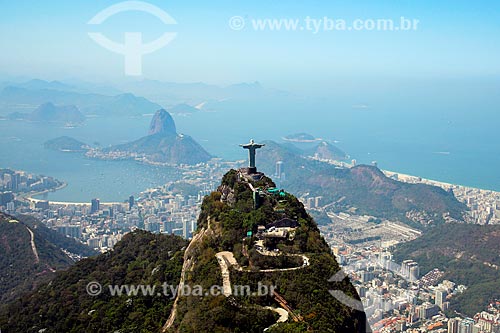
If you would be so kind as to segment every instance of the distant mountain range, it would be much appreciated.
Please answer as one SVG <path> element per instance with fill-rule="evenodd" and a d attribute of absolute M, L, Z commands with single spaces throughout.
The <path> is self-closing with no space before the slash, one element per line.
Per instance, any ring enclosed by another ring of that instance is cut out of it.
<path fill-rule="evenodd" d="M 103 149 L 106 154 L 120 153 L 137 154 L 142 155 L 150 161 L 155 162 L 174 164 L 194 164 L 208 161 L 212 156 L 191 137 L 184 134 L 177 134 L 174 121 L 170 115 L 166 110 L 162 109 L 156 112 L 150 124 L 148 135 L 132 142 Z"/>
<path fill-rule="evenodd" d="M 56 80 L 50 81 L 46 81 L 38 79 L 33 79 L 28 81 L 19 83 L 14 83 L 6 84 L 20 88 L 32 90 L 36 90 L 47 89 L 65 91 L 78 91 L 78 88 L 74 86 L 66 84 Z"/>
<path fill-rule="evenodd" d="M 0 82 L 0 90 L 6 87 L 12 87 L 21 88 L 29 90 L 55 90 L 85 94 L 94 93 L 106 95 L 118 95 L 123 93 L 123 92 L 115 88 L 106 85 L 88 82 L 75 79 L 65 80 L 64 82 L 55 80 L 51 81 L 47 81 L 39 79 L 32 79 L 25 81 L 20 81 L 19 79 L 16 81 L 10 81 Z"/>
<path fill-rule="evenodd" d="M 9 114 L 8 118 L 12 120 L 21 120 L 39 122 L 59 122 L 75 124 L 80 124 L 85 121 L 85 117 L 79 110 L 76 106 L 72 105 L 59 105 L 57 106 L 49 102 L 50 103 L 45 103 L 39 106 L 33 111 L 30 114 L 17 112 Z"/>
<path fill-rule="evenodd" d="M 173 107 L 168 108 L 169 113 L 174 114 L 189 114 L 199 112 L 200 110 L 195 107 L 189 105 L 185 103 L 181 103 L 181 104 L 174 105 Z"/>
<path fill-rule="evenodd" d="M 197 105 L 204 102 L 213 106 L 219 101 L 229 99 L 248 99 L 279 94 L 284 94 L 283 92 L 270 90 L 265 88 L 258 82 L 233 84 L 225 87 L 198 82 L 194 83 L 181 83 L 165 82 L 154 80 L 143 80 L 139 81 L 125 82 L 118 84 L 118 88 L 140 95 L 165 106 L 183 103 L 188 103 L 191 105 Z"/>
<path fill-rule="evenodd" d="M 304 153 L 285 145 L 281 145 L 272 141 L 266 141 L 266 146 L 257 152 L 257 166 L 265 172 L 271 174 L 275 172 L 275 161 L 283 161 L 282 170 L 286 174 L 286 178 L 281 185 L 296 193 L 309 193 L 314 196 L 322 196 L 326 202 L 332 202 L 331 209 L 345 211 L 350 209 L 360 214 L 367 214 L 382 218 L 395 219 L 403 221 L 415 227 L 422 228 L 428 225 L 438 224 L 450 219 L 462 220 L 463 214 L 467 209 L 465 205 L 457 200 L 453 194 L 438 187 L 421 184 L 410 184 L 401 182 L 388 178 L 377 167 L 365 165 L 359 165 L 352 168 L 339 168 L 330 164 L 305 158 Z"/>
<path fill-rule="evenodd" d="M 15 112 L 29 112 L 35 109 L 39 105 L 47 103 L 52 103 L 58 105 L 75 105 L 83 114 L 88 115 L 115 116 L 132 116 L 150 113 L 161 108 L 161 106 L 146 99 L 129 93 L 111 96 L 93 93 L 83 93 L 71 90 L 56 90 L 61 88 L 59 84 L 50 84 L 48 85 L 41 85 L 42 89 L 27 88 L 16 86 L 6 86 L 0 92 L 0 113 L 5 114 Z"/>
<path fill-rule="evenodd" d="M 26 113 L 35 109 L 38 105 L 50 102 L 59 105 L 75 105 L 86 115 L 117 116 L 123 115 L 128 116 L 147 114 L 164 107 L 173 114 L 187 114 L 202 110 L 211 111 L 217 108 L 219 104 L 228 99 L 235 99 L 246 100 L 269 96 L 283 95 L 287 93 L 264 88 L 258 82 L 250 83 L 240 83 L 224 87 L 202 83 L 177 83 L 148 80 L 121 82 L 114 87 L 75 80 L 71 81 L 47 81 L 34 79 L 23 82 L 0 82 L 0 115 L 16 112 Z"/>
<path fill-rule="evenodd" d="M 53 230 L 49 229 L 35 219 L 27 216 L 15 217 L 0 213 L 0 305 L 12 300 L 24 293 L 33 290 L 39 285 L 52 279 L 55 275 L 56 271 L 63 270 L 71 266 L 74 262 L 66 253 L 71 253 L 77 256 L 89 256 L 97 253 L 79 242 L 62 235 Z"/>

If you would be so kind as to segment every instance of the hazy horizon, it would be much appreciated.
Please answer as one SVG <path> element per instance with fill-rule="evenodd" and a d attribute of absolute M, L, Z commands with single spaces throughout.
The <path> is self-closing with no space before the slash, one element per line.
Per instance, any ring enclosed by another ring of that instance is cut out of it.
<path fill-rule="evenodd" d="M 324 95 L 330 87 L 351 86 L 351 93 L 365 84 L 388 86 L 410 80 L 423 80 L 432 85 L 432 80 L 447 78 L 449 81 L 474 78 L 486 81 L 500 78 L 500 46 L 497 42 L 500 29 L 497 23 L 500 18 L 499 4 L 492 1 L 480 7 L 468 1 L 445 1 L 438 3 L 430 1 L 378 1 L 340 1 L 314 6 L 314 2 L 268 3 L 219 1 L 208 3 L 197 1 L 180 2 L 148 1 L 173 17 L 177 24 L 166 25 L 153 15 L 138 11 L 118 13 L 99 25 L 87 24 L 95 15 L 118 1 L 56 1 L 34 8 L 32 0 L 4 3 L 0 17 L 0 41 L 3 51 L 0 55 L 0 73 L 50 80 L 61 80 L 77 78 L 87 81 L 117 83 L 136 79 L 124 75 L 124 57 L 103 48 L 88 36 L 88 32 L 102 32 L 107 38 L 118 43 L 123 42 L 124 32 L 141 32 L 145 43 L 152 41 L 166 31 L 178 33 L 176 37 L 164 47 L 143 57 L 143 78 L 170 82 L 202 82 L 225 86 L 236 83 L 258 81 L 268 88 L 288 90 L 300 93 L 321 90 Z M 398 21 L 402 17 L 418 20 L 417 30 L 407 31 L 329 31 L 309 29 L 304 23 L 307 18 L 319 20 L 326 19 L 352 21 L 358 19 L 368 20 L 387 19 Z M 300 29 L 272 31 L 254 29 L 252 19 L 298 19 L 301 23 Z M 239 30 L 230 27 L 232 17 L 242 17 L 245 25 Z"/>

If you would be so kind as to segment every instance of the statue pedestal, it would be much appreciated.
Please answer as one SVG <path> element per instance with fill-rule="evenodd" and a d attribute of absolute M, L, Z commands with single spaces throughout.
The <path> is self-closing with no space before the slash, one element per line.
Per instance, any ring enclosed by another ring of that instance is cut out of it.
<path fill-rule="evenodd" d="M 247 168 L 239 168 L 240 176 L 248 180 L 249 181 L 258 181 L 262 179 L 263 176 L 264 178 L 264 173 L 255 171 L 256 172 L 250 172 L 249 167 L 245 167 Z"/>
<path fill-rule="evenodd" d="M 247 170 L 248 174 L 253 174 L 257 173 L 257 168 L 255 167 L 248 167 L 248 172 Z"/>

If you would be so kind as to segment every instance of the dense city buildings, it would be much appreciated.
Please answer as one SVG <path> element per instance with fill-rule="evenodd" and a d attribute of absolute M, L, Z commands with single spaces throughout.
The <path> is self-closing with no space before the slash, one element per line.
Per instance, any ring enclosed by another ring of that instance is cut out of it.
<path fill-rule="evenodd" d="M 468 288 L 457 281 L 442 280 L 445 273 L 436 268 L 428 272 L 421 272 L 418 263 L 413 260 L 405 260 L 400 264 L 394 261 L 390 249 L 392 245 L 414 239 L 421 233 L 394 221 L 378 221 L 369 216 L 358 216 L 345 213 L 336 214 L 328 213 L 333 224 L 321 225 L 320 229 L 329 244 L 343 270 L 355 285 L 361 298 L 369 322 L 373 330 L 379 332 L 467 332 L 482 333 L 499 332 L 500 320 L 499 303 L 490 305 L 487 310 L 471 318 L 457 316 L 453 318 L 448 317 L 450 300 L 465 291 Z"/>
<path fill-rule="evenodd" d="M 47 191 L 54 190 L 64 187 L 66 184 L 51 177 L 35 175 L 27 172 L 8 169 L 0 169 L 0 193 L 15 193 L 19 194 L 28 193 L 42 193 Z"/>
<path fill-rule="evenodd" d="M 422 272 L 418 263 L 409 259 L 396 264 L 390 251 L 391 247 L 399 243 L 411 241 L 423 233 L 398 221 L 387 220 L 365 215 L 357 215 L 353 212 L 336 212 L 327 208 L 332 204 L 321 196 L 305 194 L 299 199 L 311 213 L 324 216 L 327 220 L 320 224 L 320 229 L 346 274 L 350 276 L 357 289 L 370 324 L 377 332 L 471 332 L 500 333 L 500 317 L 497 304 L 493 304 L 473 318 L 459 317 L 449 319 L 446 315 L 451 299 L 468 288 L 457 281 L 442 280 L 445 273 L 436 268 L 428 272 Z M 69 237 L 77 239 L 93 248 L 104 252 L 112 248 L 126 233 L 139 228 L 155 233 L 175 234 L 190 239 L 197 226 L 197 219 L 204 196 L 215 189 L 224 173 L 229 169 L 239 167 L 242 162 L 223 162 L 217 158 L 194 166 L 183 165 L 179 167 L 181 179 L 124 198 L 123 202 L 105 202 L 95 197 L 84 203 L 55 202 L 32 198 L 39 193 L 65 185 L 49 177 L 39 177 L 19 171 L 0 169 L 0 208 L 12 214 L 29 214 L 38 218 L 46 225 Z M 469 222 L 480 223 L 495 223 L 499 221 L 500 197 L 498 193 L 423 180 L 419 178 L 388 173 L 390 177 L 409 182 L 424 182 L 450 190 L 471 209 Z M 278 184 L 285 180 L 285 164 L 277 160 L 275 174 Z"/>
<path fill-rule="evenodd" d="M 148 189 L 142 192 L 136 197 L 132 195 L 122 202 L 102 202 L 99 198 L 94 198 L 85 203 L 56 202 L 32 198 L 44 190 L 50 190 L 63 184 L 48 177 L 41 178 L 18 171 L 6 171 L 0 175 L 1 182 L 9 191 L 0 192 L 0 209 L 12 214 L 27 214 L 35 216 L 48 226 L 69 237 L 76 238 L 91 247 L 104 252 L 113 247 L 126 233 L 138 228 L 157 233 L 175 234 L 189 239 L 196 228 L 196 223 L 202 201 L 204 196 L 214 190 L 223 174 L 229 169 L 238 166 L 240 162 L 223 162 L 218 159 L 214 159 L 209 162 L 192 166 L 184 165 L 179 167 L 182 175 L 180 180 L 165 184 L 157 188 Z M 16 175 L 26 192 L 12 193 L 12 174 Z M 38 187 L 38 183 L 44 183 L 46 187 Z"/>

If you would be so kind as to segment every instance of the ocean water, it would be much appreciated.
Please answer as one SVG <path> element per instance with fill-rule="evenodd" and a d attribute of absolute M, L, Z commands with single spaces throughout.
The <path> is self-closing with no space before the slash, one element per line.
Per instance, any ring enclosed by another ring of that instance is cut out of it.
<path fill-rule="evenodd" d="M 435 103 L 429 104 L 386 103 L 362 105 L 338 102 L 300 100 L 293 103 L 267 101 L 236 103 L 226 102 L 214 113 L 199 113 L 184 117 L 175 117 L 179 129 L 190 133 L 213 154 L 232 159 L 242 159 L 246 156 L 237 145 L 250 139 L 263 140 L 269 139 L 279 141 L 288 134 L 305 132 L 334 142 L 360 164 L 376 161 L 380 168 L 456 184 L 500 191 L 500 111 L 499 107 L 484 105 L 479 111 L 477 105 L 462 104 L 460 100 L 455 105 Z"/>
<path fill-rule="evenodd" d="M 360 164 L 377 161 L 380 168 L 452 183 L 500 191 L 500 142 L 498 132 L 500 114 L 494 106 L 483 105 L 480 112 L 471 112 L 472 105 L 458 101 L 452 106 L 448 101 L 445 107 L 434 101 L 432 105 L 421 102 L 412 104 L 404 103 L 399 100 L 390 103 L 371 100 L 366 104 L 352 104 L 352 101 L 337 100 L 285 98 L 247 101 L 227 101 L 219 103 L 214 111 L 197 113 L 186 116 L 174 116 L 179 132 L 191 135 L 212 154 L 229 160 L 244 159 L 247 155 L 238 145 L 252 139 L 281 141 L 282 137 L 292 133 L 305 132 L 334 142 Z M 70 129 L 57 125 L 0 120 L 0 167 L 9 167 L 52 176 L 69 183 L 65 189 L 48 194 L 47 198 L 56 201 L 87 201 L 95 197 L 105 201 L 123 201 L 130 195 L 176 178 L 176 172 L 170 168 L 142 165 L 132 161 L 102 161 L 88 159 L 79 154 L 51 151 L 43 148 L 43 142 L 62 135 L 67 135 L 90 144 L 105 146 L 130 141 L 145 135 L 152 115 L 145 115 L 141 117 L 105 118 L 88 118 L 84 126 Z"/>
<path fill-rule="evenodd" d="M 131 161 L 105 161 L 89 159 L 78 153 L 66 153 L 45 149 L 42 144 L 48 140 L 63 135 L 71 136 L 88 143 L 99 143 L 104 146 L 126 141 L 130 138 L 138 137 L 144 133 L 144 129 L 140 125 L 147 125 L 150 119 L 141 119 L 105 120 L 91 117 L 83 127 L 68 129 L 56 125 L 6 121 L 0 121 L 0 166 L 51 176 L 66 182 L 68 186 L 58 191 L 49 193 L 44 197 L 54 201 L 87 202 L 94 198 L 99 198 L 104 202 L 111 202 L 124 201 L 131 195 L 136 195 L 144 189 L 160 185 L 176 178 L 177 172 L 171 168 L 144 165 Z"/>

